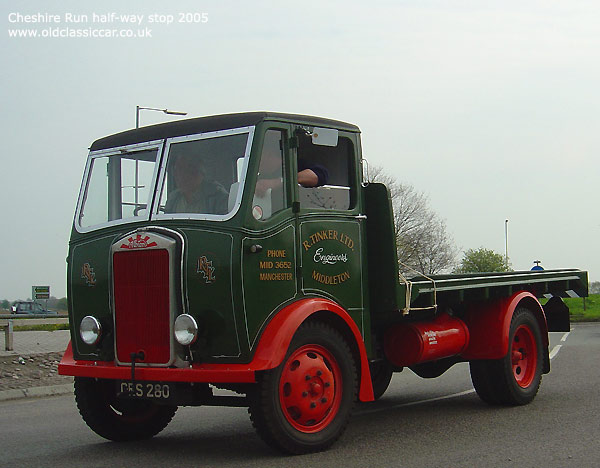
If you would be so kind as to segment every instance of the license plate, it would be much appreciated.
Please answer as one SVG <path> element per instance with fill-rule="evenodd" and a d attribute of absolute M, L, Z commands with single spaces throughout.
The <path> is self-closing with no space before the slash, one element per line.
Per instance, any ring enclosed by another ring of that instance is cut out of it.
<path fill-rule="evenodd" d="M 122 397 L 131 398 L 162 400 L 168 400 L 174 398 L 175 394 L 175 387 L 170 383 L 160 382 L 138 381 L 134 383 L 130 381 L 117 381 L 117 394 Z"/>

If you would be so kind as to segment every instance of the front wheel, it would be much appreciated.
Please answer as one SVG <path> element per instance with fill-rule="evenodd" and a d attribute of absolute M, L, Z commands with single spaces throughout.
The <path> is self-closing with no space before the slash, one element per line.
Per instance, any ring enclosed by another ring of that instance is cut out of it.
<path fill-rule="evenodd" d="M 109 380 L 75 377 L 74 387 L 77 406 L 82 417 L 88 426 L 99 435 L 107 439 L 115 441 L 124 441 L 137 440 L 149 438 L 157 434 L 168 425 L 177 410 L 177 406 L 161 405 L 146 400 L 127 400 L 117 398 L 114 382 Z"/>
<path fill-rule="evenodd" d="M 509 348 L 506 357 L 496 360 L 471 361 L 470 366 L 471 378 L 476 391 L 482 400 L 490 404 L 515 405 L 523 405 L 532 401 L 535 397 L 541 383 L 543 363 L 542 343 L 540 327 L 534 314 L 526 308 L 518 308 L 512 318 L 509 335 Z"/>
<path fill-rule="evenodd" d="M 252 422 L 261 438 L 270 445 L 287 453 L 298 454 L 324 450 L 336 441 L 346 428 L 356 399 L 357 385 L 357 375 L 355 361 L 347 343 L 338 332 L 325 324 L 316 322 L 308 322 L 300 327 L 293 338 L 283 362 L 279 367 L 261 374 L 251 400 L 249 411 Z"/>

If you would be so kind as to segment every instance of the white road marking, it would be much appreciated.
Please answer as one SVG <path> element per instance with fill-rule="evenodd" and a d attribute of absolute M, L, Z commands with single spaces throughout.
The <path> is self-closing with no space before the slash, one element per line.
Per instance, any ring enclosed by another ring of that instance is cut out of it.
<path fill-rule="evenodd" d="M 372 409 L 359 410 L 355 414 L 359 415 L 370 414 L 385 411 L 392 409 L 417 405 L 427 403 L 444 400 L 461 396 L 467 395 L 475 392 L 475 389 L 469 390 L 457 393 L 434 398 L 405 403 L 395 405 Z"/>
<path fill-rule="evenodd" d="M 551 361 L 557 355 L 560 350 L 562 346 L 563 345 L 556 345 L 552 350 L 550 353 L 549 357 Z M 567 333 L 564 334 L 561 339 L 561 342 L 566 342 L 567 339 L 571 332 L 567 332 Z"/>
<path fill-rule="evenodd" d="M 557 355 L 562 346 L 563 345 L 556 345 L 550 353 L 549 357 L 551 361 L 556 355 Z"/>

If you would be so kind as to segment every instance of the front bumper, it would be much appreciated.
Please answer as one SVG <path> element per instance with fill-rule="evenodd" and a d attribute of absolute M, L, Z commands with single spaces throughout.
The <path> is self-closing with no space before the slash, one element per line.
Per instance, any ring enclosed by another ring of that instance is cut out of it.
<path fill-rule="evenodd" d="M 253 368 L 252 364 L 203 364 L 194 364 L 187 368 L 146 367 L 141 365 L 136 365 L 135 372 L 135 379 L 141 381 L 188 382 L 221 383 L 256 383 L 255 373 L 257 369 Z M 119 379 L 126 380 L 131 379 L 131 366 L 117 366 L 113 361 L 98 361 L 74 360 L 71 343 L 70 342 L 58 368 L 59 374 L 81 377 L 87 377 L 107 379 Z"/>

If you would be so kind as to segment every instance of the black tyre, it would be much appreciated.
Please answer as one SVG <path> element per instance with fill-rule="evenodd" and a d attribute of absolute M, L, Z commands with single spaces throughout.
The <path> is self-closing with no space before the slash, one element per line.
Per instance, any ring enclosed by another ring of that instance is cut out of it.
<path fill-rule="evenodd" d="M 177 410 L 177 406 L 165 405 L 159 405 L 150 401 L 117 399 L 113 380 L 109 380 L 75 377 L 74 387 L 77 406 L 83 419 L 90 428 L 99 435 L 107 439 L 115 441 L 126 441 L 150 438 L 157 434 L 168 425 Z"/>
<path fill-rule="evenodd" d="M 346 428 L 356 399 L 357 389 L 357 375 L 355 361 L 348 345 L 339 333 L 327 325 L 318 322 L 302 324 L 293 338 L 283 362 L 279 367 L 261 374 L 251 398 L 249 411 L 252 422 L 261 438 L 270 445 L 284 452 L 295 454 L 314 452 L 326 449 L 337 440 Z"/>
<path fill-rule="evenodd" d="M 495 391 L 490 374 L 492 373 L 491 368 L 496 367 L 496 362 L 492 360 L 479 360 L 470 362 L 470 373 L 472 382 L 477 394 L 481 400 L 490 405 L 497 405 L 501 403 Z"/>
<path fill-rule="evenodd" d="M 371 364 L 370 369 L 374 395 L 374 399 L 377 400 L 383 395 L 389 386 L 393 375 L 393 369 L 389 362 L 385 360 L 381 360 Z"/>
<path fill-rule="evenodd" d="M 518 308 L 512 318 L 509 335 L 509 348 L 506 357 L 497 360 L 475 361 L 470 362 L 471 378 L 476 391 L 480 398 L 487 403 L 491 404 L 514 405 L 523 405 L 532 401 L 538 392 L 541 382 L 544 359 L 540 327 L 534 314 L 526 308 Z"/>

